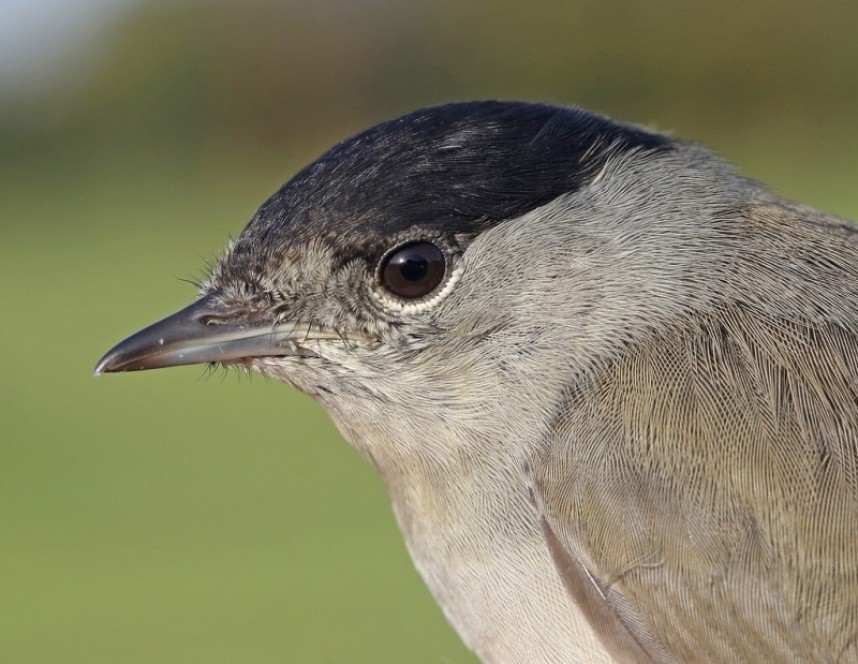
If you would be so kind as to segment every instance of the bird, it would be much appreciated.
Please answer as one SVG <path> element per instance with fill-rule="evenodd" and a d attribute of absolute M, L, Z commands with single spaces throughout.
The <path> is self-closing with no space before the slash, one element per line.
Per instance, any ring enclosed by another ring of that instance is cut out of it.
<path fill-rule="evenodd" d="M 376 125 L 334 146 L 268 198 L 210 271 L 195 302 L 114 346 L 97 365 L 96 374 L 195 364 L 223 365 L 268 375 L 316 398 L 348 441 L 378 470 L 413 562 L 449 622 L 483 663 L 550 662 L 856 662 L 858 658 L 858 236 L 851 222 L 781 198 L 700 144 L 577 108 L 537 102 L 468 101 L 423 108 Z"/>

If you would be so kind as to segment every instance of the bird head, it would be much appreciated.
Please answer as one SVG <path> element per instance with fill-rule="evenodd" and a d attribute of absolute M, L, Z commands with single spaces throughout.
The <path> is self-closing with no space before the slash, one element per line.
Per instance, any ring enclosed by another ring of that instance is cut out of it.
<path fill-rule="evenodd" d="M 612 280 L 606 275 L 617 268 L 590 257 L 607 241 L 595 232 L 570 240 L 570 209 L 585 221 L 602 214 L 587 207 L 600 204 L 582 196 L 613 163 L 630 156 L 669 154 L 677 144 L 668 138 L 576 109 L 529 103 L 473 102 L 427 108 L 376 126 L 336 146 L 301 171 L 264 203 L 203 284 L 198 301 L 121 342 L 101 359 L 95 373 L 126 371 L 202 363 L 240 366 L 286 381 L 336 409 L 345 402 L 380 403 L 379 408 L 399 404 L 404 413 L 429 400 L 437 408 L 476 408 L 474 395 L 504 388 L 496 372 L 530 372 L 530 389 L 538 390 L 551 356 L 540 356 L 540 344 L 550 354 L 565 343 L 552 329 L 584 328 Z M 579 276 L 574 292 L 567 282 L 573 272 Z M 502 340 L 503 348 L 493 348 L 487 340 Z"/>

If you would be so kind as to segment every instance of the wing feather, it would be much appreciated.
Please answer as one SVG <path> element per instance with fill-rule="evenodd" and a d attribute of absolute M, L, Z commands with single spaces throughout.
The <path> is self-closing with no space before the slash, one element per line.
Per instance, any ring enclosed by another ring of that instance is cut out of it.
<path fill-rule="evenodd" d="M 628 655 L 628 661 L 835 661 L 858 660 L 858 338 L 853 330 L 830 322 L 787 317 L 735 300 L 703 315 L 694 316 L 630 349 L 605 367 L 590 384 L 570 386 L 561 404 L 543 455 L 534 464 L 534 480 L 542 508 L 547 541 L 566 585 L 581 584 L 585 575 L 572 573 L 577 565 L 595 580 L 602 593 L 572 599 L 606 604 L 600 615 L 615 615 L 628 629 L 623 637 L 609 620 L 590 618 L 605 641 Z"/>

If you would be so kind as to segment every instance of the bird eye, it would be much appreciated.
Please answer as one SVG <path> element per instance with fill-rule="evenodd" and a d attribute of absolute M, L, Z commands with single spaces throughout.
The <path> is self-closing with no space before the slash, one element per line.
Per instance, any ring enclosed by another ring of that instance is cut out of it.
<path fill-rule="evenodd" d="M 393 294 L 404 299 L 415 299 L 427 295 L 439 285 L 443 279 L 445 271 L 445 258 L 443 252 L 433 244 L 426 242 L 411 242 L 389 253 L 382 262 L 380 276 L 382 286 Z"/>

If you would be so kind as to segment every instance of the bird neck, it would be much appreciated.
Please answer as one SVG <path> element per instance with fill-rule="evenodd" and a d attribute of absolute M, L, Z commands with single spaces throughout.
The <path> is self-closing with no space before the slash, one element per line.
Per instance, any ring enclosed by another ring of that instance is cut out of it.
<path fill-rule="evenodd" d="M 332 409 L 332 415 L 346 438 L 378 468 L 386 485 L 396 517 L 412 559 L 448 620 L 483 661 L 567 661 L 569 653 L 586 652 L 590 663 L 609 662 L 590 625 L 566 594 L 543 540 L 526 476 L 524 457 L 514 450 L 528 450 L 531 443 L 518 438 L 515 445 L 499 434 L 520 435 L 520 427 L 491 417 L 492 426 L 455 426 L 441 418 L 432 423 L 418 420 L 415 412 L 391 416 L 389 403 L 386 417 L 371 418 L 372 407 L 365 407 L 359 422 Z M 523 404 L 515 417 L 535 418 L 538 414 L 527 412 L 534 404 Z M 557 636 L 550 641 L 541 637 L 546 632 Z M 497 412 L 516 412 L 510 406 Z"/>

